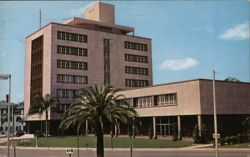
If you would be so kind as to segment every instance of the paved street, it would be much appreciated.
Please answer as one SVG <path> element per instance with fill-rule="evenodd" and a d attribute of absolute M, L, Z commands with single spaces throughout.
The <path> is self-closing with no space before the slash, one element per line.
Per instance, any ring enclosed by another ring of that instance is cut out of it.
<path fill-rule="evenodd" d="M 135 150 L 133 153 L 133 157 L 214 157 L 214 151 L 210 149 L 197 149 L 193 150 L 177 149 L 168 149 L 170 150 L 160 149 L 148 150 L 142 149 L 144 150 Z M 65 152 L 64 149 L 55 149 L 51 150 L 45 149 L 30 149 L 24 148 L 26 149 L 17 149 L 16 153 L 16 157 L 68 157 Z M 250 157 L 250 150 L 230 150 L 220 150 L 220 157 Z M 116 149 L 114 150 L 106 150 L 105 152 L 105 156 L 108 157 L 130 157 L 130 153 L 128 149 L 124 150 L 124 149 L 120 150 Z M 88 149 L 90 150 L 81 149 L 80 152 L 80 157 L 95 157 L 95 152 L 96 151 Z M 4 157 L 6 150 L 6 148 L 0 148 L 0 157 Z M 75 149 L 73 154 L 72 157 L 77 157 L 77 150 Z M 13 157 L 13 149 L 11 149 L 11 157 Z"/>

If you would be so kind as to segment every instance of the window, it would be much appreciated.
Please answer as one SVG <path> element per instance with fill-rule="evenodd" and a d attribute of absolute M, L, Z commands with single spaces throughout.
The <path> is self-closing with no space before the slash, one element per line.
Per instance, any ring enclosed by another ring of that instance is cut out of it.
<path fill-rule="evenodd" d="M 104 46 L 111 46 L 110 43 L 111 40 L 109 39 L 104 39 Z"/>
<path fill-rule="evenodd" d="M 110 70 L 110 66 L 107 64 L 105 64 L 104 67 L 104 72 L 109 72 Z"/>
<path fill-rule="evenodd" d="M 135 98 L 134 107 L 149 107 L 153 106 L 152 99 L 152 97 L 148 96 L 149 97 L 145 97 Z"/>
<path fill-rule="evenodd" d="M 138 43 L 126 41 L 124 43 L 124 47 L 127 49 L 132 49 L 142 51 L 148 51 L 147 45 L 145 44 Z"/>
<path fill-rule="evenodd" d="M 64 40 L 79 42 L 82 42 L 87 43 L 87 35 L 82 34 L 78 34 L 66 32 L 58 31 L 57 34 L 57 39 Z"/>
<path fill-rule="evenodd" d="M 175 93 L 169 93 L 171 94 L 157 95 L 156 98 L 156 105 L 159 106 L 174 105 L 178 104 L 176 103 L 177 101 L 177 94 Z"/>
<path fill-rule="evenodd" d="M 57 60 L 57 68 L 70 69 L 86 70 L 88 69 L 87 64 L 86 62 L 71 61 L 65 60 Z"/>
<path fill-rule="evenodd" d="M 110 51 L 108 50 L 104 50 L 104 59 L 110 59 Z"/>
<path fill-rule="evenodd" d="M 110 85 L 110 78 L 108 77 L 104 77 L 104 85 Z"/>
<path fill-rule="evenodd" d="M 144 80 L 130 79 L 126 79 L 125 82 L 125 86 L 130 87 L 144 87 L 149 85 L 149 81 L 148 80 Z"/>

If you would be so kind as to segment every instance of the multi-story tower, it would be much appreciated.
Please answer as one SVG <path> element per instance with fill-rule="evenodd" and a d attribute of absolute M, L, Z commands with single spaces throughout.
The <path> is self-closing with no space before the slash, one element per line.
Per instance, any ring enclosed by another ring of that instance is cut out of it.
<path fill-rule="evenodd" d="M 98 85 L 109 84 L 118 88 L 127 89 L 142 87 L 152 85 L 152 63 L 151 42 L 150 38 L 139 37 L 134 35 L 134 28 L 115 24 L 115 10 L 113 5 L 98 2 L 85 10 L 85 18 L 73 18 L 62 24 L 58 23 L 50 23 L 30 35 L 26 39 L 26 53 L 25 76 L 25 113 L 26 115 L 35 95 L 42 95 L 49 93 L 52 97 L 56 97 L 60 99 L 62 107 L 66 109 L 76 94 L 77 89 L 86 87 L 97 84 Z M 53 119 L 53 114 L 49 114 L 49 119 Z"/>

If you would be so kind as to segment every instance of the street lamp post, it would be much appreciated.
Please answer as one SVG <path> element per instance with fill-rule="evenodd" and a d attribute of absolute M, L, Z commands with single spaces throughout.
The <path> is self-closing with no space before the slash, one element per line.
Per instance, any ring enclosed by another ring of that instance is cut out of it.
<path fill-rule="evenodd" d="M 0 80 L 5 80 L 9 79 L 9 89 L 8 104 L 8 113 L 7 117 L 8 115 L 7 119 L 8 123 L 7 134 L 7 157 L 10 157 L 10 142 L 9 144 L 10 135 L 9 137 L 10 131 L 10 112 L 11 96 L 11 74 L 1 74 L 0 76 Z"/>
<path fill-rule="evenodd" d="M 215 86 L 215 71 L 213 71 L 213 101 L 214 115 L 214 127 L 215 141 L 215 149 L 216 157 L 218 157 L 218 137 L 217 122 L 217 116 L 216 105 L 216 101 Z"/>

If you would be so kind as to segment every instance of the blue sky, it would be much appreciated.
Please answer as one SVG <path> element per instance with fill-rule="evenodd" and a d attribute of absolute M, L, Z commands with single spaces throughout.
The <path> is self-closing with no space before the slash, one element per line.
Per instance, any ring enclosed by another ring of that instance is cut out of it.
<path fill-rule="evenodd" d="M 245 82 L 250 82 L 250 55 L 249 34 L 250 4 L 249 0 L 228 0 L 224 1 L 220 0 L 204 1 L 107 1 L 107 3 L 114 4 L 116 8 L 116 23 L 122 25 L 134 27 L 136 35 L 152 38 L 153 68 L 153 82 L 155 84 L 199 78 L 212 78 L 212 70 L 218 71 L 216 78 L 222 80 L 229 76 L 233 76 Z M 74 16 L 79 17 L 83 17 L 82 11 L 88 5 L 92 3 L 91 1 L 78 1 L 74 2 L 68 1 L 48 2 L 50 1 L 26 2 L 6 2 L 0 1 L 0 74 L 8 73 L 12 73 L 12 100 L 15 102 L 23 101 L 24 77 L 25 49 L 25 37 L 39 28 L 39 8 L 42 8 L 42 26 L 50 22 L 62 22 Z M 8 81 L 0 80 L 0 100 L 4 99 L 5 95 L 8 91 Z"/>

